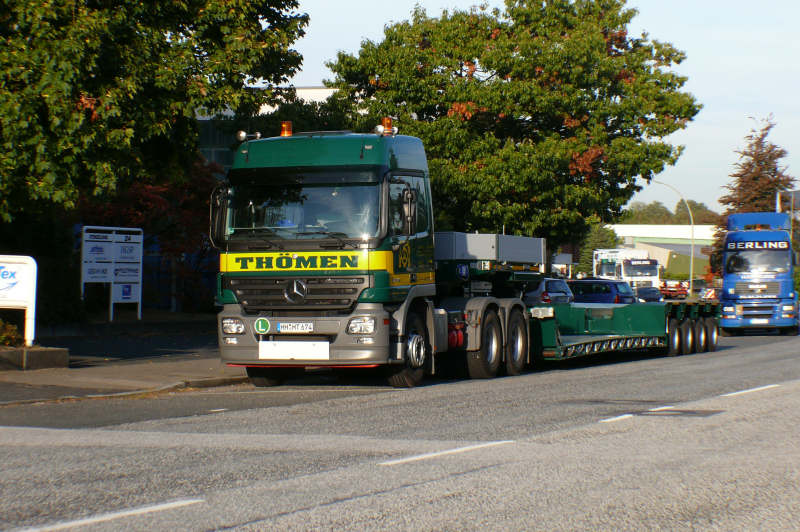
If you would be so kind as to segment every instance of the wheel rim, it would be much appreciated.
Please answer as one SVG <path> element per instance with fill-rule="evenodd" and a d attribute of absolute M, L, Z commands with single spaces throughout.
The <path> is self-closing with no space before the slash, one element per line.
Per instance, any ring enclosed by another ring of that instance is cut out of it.
<path fill-rule="evenodd" d="M 696 336 L 697 340 L 697 344 L 696 349 L 698 351 L 702 351 L 706 346 L 706 335 L 704 327 L 700 327 Z"/>
<path fill-rule="evenodd" d="M 424 364 L 425 360 L 425 352 L 424 337 L 414 332 L 413 332 L 408 335 L 406 352 L 409 363 L 411 367 L 418 368 Z"/>
<path fill-rule="evenodd" d="M 716 326 L 712 326 L 710 330 L 709 340 L 708 340 L 710 345 L 716 345 L 718 341 L 718 330 Z"/>
<path fill-rule="evenodd" d="M 524 357 L 524 336 L 519 325 L 517 325 L 512 331 L 510 341 L 511 350 L 510 357 L 514 362 L 520 362 Z"/>
<path fill-rule="evenodd" d="M 672 333 L 670 336 L 670 344 L 671 342 L 670 348 L 673 352 L 678 350 L 680 346 L 678 330 L 677 329 L 673 329 Z"/>
<path fill-rule="evenodd" d="M 497 331 L 495 327 L 486 327 L 483 340 L 486 347 L 486 359 L 489 365 L 493 365 L 499 357 L 499 341 Z"/>

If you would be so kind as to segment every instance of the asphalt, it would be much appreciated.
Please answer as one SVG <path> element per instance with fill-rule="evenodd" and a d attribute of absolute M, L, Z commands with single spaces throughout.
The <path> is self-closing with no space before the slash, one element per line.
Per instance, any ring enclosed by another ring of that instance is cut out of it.
<path fill-rule="evenodd" d="M 20 370 L 8 366 L 0 367 L 0 406 L 36 402 L 150 393 L 187 388 L 211 387 L 244 382 L 246 378 L 244 369 L 227 367 L 220 362 L 216 334 L 216 316 L 212 314 L 144 313 L 142 321 L 130 316 L 119 318 L 113 323 L 105 323 L 97 320 L 78 326 L 42 328 L 38 331 L 37 345 L 69 349 L 69 366 L 30 370 Z"/>

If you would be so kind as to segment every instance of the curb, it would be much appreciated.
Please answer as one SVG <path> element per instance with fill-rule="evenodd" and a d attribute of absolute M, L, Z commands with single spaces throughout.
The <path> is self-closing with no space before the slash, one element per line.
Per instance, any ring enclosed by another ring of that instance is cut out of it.
<path fill-rule="evenodd" d="M 69 400 L 74 401 L 81 400 L 126 397 L 156 393 L 160 393 L 182 389 L 195 388 L 209 388 L 243 383 L 249 380 L 247 377 L 216 377 L 214 378 L 204 378 L 193 380 L 180 381 L 153 388 L 101 394 L 77 395 L 67 395 L 54 398 L 38 399 L 29 399 L 14 401 L 0 402 L 0 407 L 15 406 L 30 404 L 47 403 Z"/>

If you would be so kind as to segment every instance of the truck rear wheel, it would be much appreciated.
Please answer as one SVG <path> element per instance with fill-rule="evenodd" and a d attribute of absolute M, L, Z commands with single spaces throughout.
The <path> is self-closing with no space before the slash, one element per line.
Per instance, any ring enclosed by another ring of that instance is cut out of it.
<path fill-rule="evenodd" d="M 521 374 L 525 367 L 528 355 L 528 327 L 523 313 L 516 309 L 511 311 L 508 323 L 507 329 L 506 350 L 505 354 L 506 360 L 505 366 L 507 375 L 513 376 Z"/>
<path fill-rule="evenodd" d="M 502 352 L 502 338 L 501 329 L 498 317 L 495 311 L 490 309 L 485 312 L 481 325 L 481 331 L 480 335 L 481 343 L 480 348 L 476 351 L 467 351 L 467 363 L 469 376 L 473 379 L 482 379 L 495 377 L 498 371 L 500 365 Z"/>
<path fill-rule="evenodd" d="M 719 330 L 718 323 L 716 319 L 712 317 L 706 317 L 704 321 L 705 326 L 706 330 L 707 346 L 707 351 L 711 352 L 716 351 L 717 346 L 718 342 Z"/>
<path fill-rule="evenodd" d="M 246 367 L 247 374 L 252 384 L 257 387 L 272 387 L 281 385 L 289 378 L 299 375 L 303 368 L 296 369 L 294 368 L 268 368 Z"/>
<path fill-rule="evenodd" d="M 406 332 L 405 361 L 402 366 L 389 366 L 388 383 L 394 387 L 414 387 L 420 384 L 424 376 L 424 367 L 430 352 L 427 329 L 421 315 L 411 312 L 408 316 L 408 320 Z"/>
<path fill-rule="evenodd" d="M 694 352 L 700 353 L 708 351 L 708 346 L 707 344 L 708 340 L 705 323 L 702 317 L 693 321 L 694 337 L 694 345 L 695 347 Z"/>
<path fill-rule="evenodd" d="M 669 356 L 675 356 L 680 354 L 680 333 L 677 319 L 672 318 L 668 321 L 666 354 Z"/>
<path fill-rule="evenodd" d="M 679 326 L 680 334 L 680 354 L 683 355 L 691 354 L 693 352 L 694 344 L 694 333 L 691 320 L 687 318 L 682 321 Z"/>

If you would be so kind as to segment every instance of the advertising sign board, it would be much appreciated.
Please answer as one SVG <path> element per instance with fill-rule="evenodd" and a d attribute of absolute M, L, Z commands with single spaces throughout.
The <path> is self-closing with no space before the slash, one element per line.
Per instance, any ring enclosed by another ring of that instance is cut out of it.
<path fill-rule="evenodd" d="M 0 308 L 21 309 L 25 311 L 25 325 L 24 337 L 26 346 L 32 346 L 35 334 L 35 309 L 37 274 L 37 263 L 32 257 L 26 256 L 0 255 Z"/>
<path fill-rule="evenodd" d="M 137 317 L 141 320 L 141 287 L 142 277 L 143 231 L 139 228 L 84 226 L 82 230 L 82 268 L 81 293 L 83 298 L 86 283 L 109 283 L 109 320 L 114 321 L 114 303 L 137 303 Z"/>

